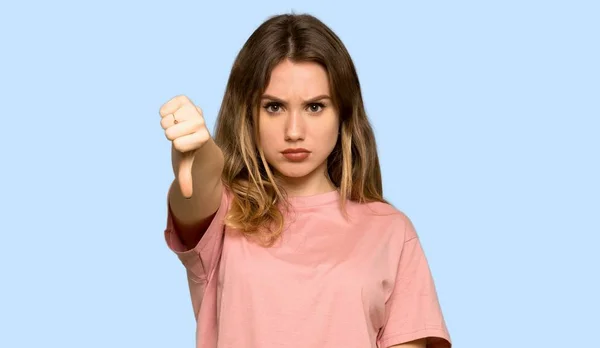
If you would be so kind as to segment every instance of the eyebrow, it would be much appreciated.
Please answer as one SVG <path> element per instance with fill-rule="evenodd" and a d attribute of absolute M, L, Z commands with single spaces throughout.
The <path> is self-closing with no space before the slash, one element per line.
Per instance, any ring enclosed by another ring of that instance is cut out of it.
<path fill-rule="evenodd" d="M 317 96 L 305 101 L 306 104 L 312 103 L 321 100 L 327 99 L 331 99 L 332 98 L 328 95 L 325 94 Z M 288 103 L 286 101 L 271 95 L 265 94 L 262 97 L 262 99 L 269 99 L 280 103 L 284 105 Z"/>

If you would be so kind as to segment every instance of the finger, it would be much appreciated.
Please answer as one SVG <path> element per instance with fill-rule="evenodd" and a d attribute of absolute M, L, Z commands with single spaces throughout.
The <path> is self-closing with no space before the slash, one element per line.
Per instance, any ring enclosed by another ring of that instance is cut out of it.
<path fill-rule="evenodd" d="M 161 117 L 165 117 L 169 115 L 170 114 L 174 113 L 183 106 L 187 104 L 192 104 L 191 100 L 186 96 L 184 95 L 180 95 L 173 98 L 161 106 L 159 112 L 161 116 Z"/>
<path fill-rule="evenodd" d="M 204 123 L 200 120 L 187 121 L 189 122 L 173 124 L 165 129 L 165 135 L 167 139 L 172 141 L 180 137 L 192 134 L 200 130 Z"/>
<path fill-rule="evenodd" d="M 200 148 L 210 137 L 206 128 L 199 131 L 182 137 L 177 138 L 173 141 L 173 145 L 175 149 L 183 153 Z"/>
<path fill-rule="evenodd" d="M 191 104 L 184 104 L 178 109 L 173 113 L 173 118 L 179 123 L 194 119 L 202 118 L 202 117 L 198 115 L 197 107 L 195 105 Z M 170 118 L 169 114 L 168 116 L 163 118 Z"/>
<path fill-rule="evenodd" d="M 195 156 L 193 152 L 189 152 L 184 154 L 179 167 L 178 178 L 180 189 L 182 193 L 185 198 L 190 198 L 193 193 L 192 168 Z"/>
<path fill-rule="evenodd" d="M 179 121 L 175 122 L 176 120 L 174 114 L 170 114 L 162 118 L 161 119 L 161 127 L 166 130 L 167 129 L 172 126 L 179 123 Z"/>

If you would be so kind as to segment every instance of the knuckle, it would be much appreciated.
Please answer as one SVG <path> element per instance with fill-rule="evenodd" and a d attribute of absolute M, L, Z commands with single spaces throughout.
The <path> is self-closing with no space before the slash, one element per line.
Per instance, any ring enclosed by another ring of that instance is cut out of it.
<path fill-rule="evenodd" d="M 173 145 L 175 149 L 181 152 L 185 152 L 186 151 L 185 146 L 185 142 L 180 138 L 178 138 L 173 140 Z"/>
<path fill-rule="evenodd" d="M 198 112 L 193 104 L 184 104 L 180 109 L 177 115 L 182 120 L 191 121 L 195 124 L 197 120 L 198 120 L 202 119 L 201 115 L 198 114 Z"/>
<path fill-rule="evenodd" d="M 167 104 L 164 104 L 160 107 L 159 112 L 159 113 L 161 117 L 165 117 L 168 113 Z"/>
<path fill-rule="evenodd" d="M 202 119 L 198 119 L 193 121 L 193 128 L 195 132 L 203 131 L 204 129 L 205 127 L 206 129 L 205 123 Z"/>
<path fill-rule="evenodd" d="M 183 105 L 186 105 L 191 104 L 191 100 L 185 95 L 179 95 L 175 98 Z"/>
<path fill-rule="evenodd" d="M 167 118 L 163 117 L 160 122 L 162 128 L 166 130 L 167 129 L 170 127 L 172 122 Z"/>
<path fill-rule="evenodd" d="M 180 109 L 181 112 L 186 112 L 184 113 L 189 114 L 193 107 L 191 104 L 182 104 L 181 108 Z"/>
<path fill-rule="evenodd" d="M 210 136 L 210 135 L 206 129 L 204 129 L 198 132 L 198 137 L 200 144 L 204 144 L 205 143 L 209 140 Z"/>
<path fill-rule="evenodd" d="M 165 135 L 168 140 L 174 141 L 176 138 L 173 133 L 173 132 L 172 128 L 168 128 L 170 129 L 165 130 Z"/>
<path fill-rule="evenodd" d="M 187 96 L 183 95 L 177 95 L 169 100 L 161 106 L 159 110 L 159 114 L 163 117 L 164 117 L 173 112 L 174 105 L 178 105 L 182 106 L 191 103 L 191 101 Z"/>

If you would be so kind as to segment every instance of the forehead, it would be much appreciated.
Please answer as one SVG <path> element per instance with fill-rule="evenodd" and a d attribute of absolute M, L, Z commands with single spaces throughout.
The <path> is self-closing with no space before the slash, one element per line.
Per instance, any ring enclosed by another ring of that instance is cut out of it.
<path fill-rule="evenodd" d="M 285 60 L 274 68 L 271 74 L 270 80 L 264 93 L 282 98 L 294 98 L 309 99 L 318 95 L 326 94 L 330 94 L 330 89 L 328 76 L 326 70 L 319 64 L 312 62 L 293 62 L 289 60 Z"/>

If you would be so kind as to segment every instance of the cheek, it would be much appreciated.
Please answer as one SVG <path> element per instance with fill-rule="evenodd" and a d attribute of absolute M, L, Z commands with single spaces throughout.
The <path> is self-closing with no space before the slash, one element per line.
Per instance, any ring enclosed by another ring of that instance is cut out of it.
<path fill-rule="evenodd" d="M 329 147 L 333 148 L 337 141 L 339 134 L 339 125 L 336 118 L 336 120 L 320 127 L 320 137 L 324 142 Z"/>
<path fill-rule="evenodd" d="M 275 148 L 274 143 L 276 138 L 275 135 L 276 130 L 274 126 L 268 122 L 261 122 L 259 119 L 259 139 L 263 152 L 267 155 Z"/>

